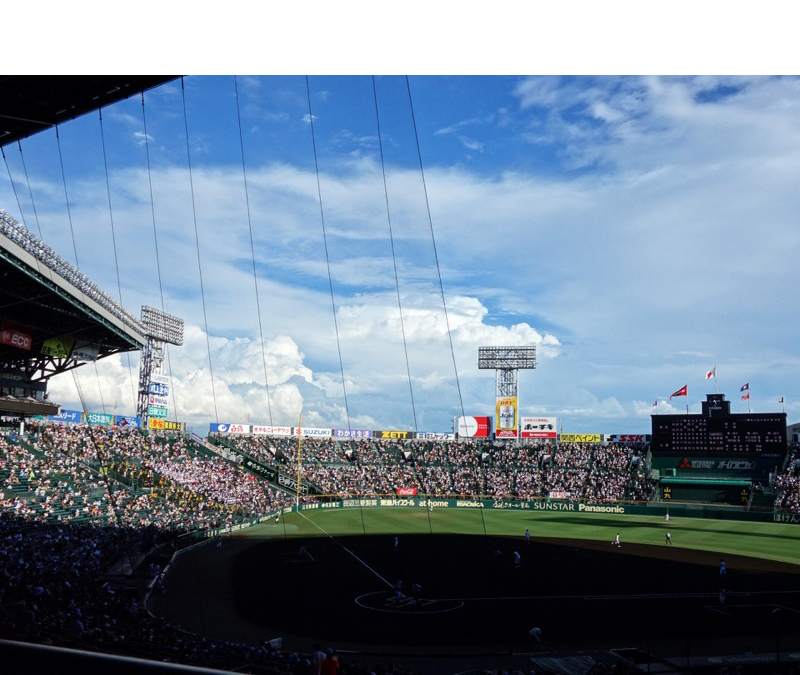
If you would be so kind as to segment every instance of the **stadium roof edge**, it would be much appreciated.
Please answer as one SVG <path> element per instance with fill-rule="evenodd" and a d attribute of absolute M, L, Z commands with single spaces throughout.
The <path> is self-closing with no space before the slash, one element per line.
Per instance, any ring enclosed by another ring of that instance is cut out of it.
<path fill-rule="evenodd" d="M 0 209 L 0 256 L 30 276 L 45 284 L 77 306 L 92 313 L 95 318 L 134 347 L 141 347 L 146 344 L 145 329 L 137 319 L 48 246 L 2 209 Z M 66 278 L 54 266 L 70 273 L 79 281 L 85 281 L 85 288 L 81 289 Z M 40 252 L 41 258 L 34 255 L 24 246 Z"/>

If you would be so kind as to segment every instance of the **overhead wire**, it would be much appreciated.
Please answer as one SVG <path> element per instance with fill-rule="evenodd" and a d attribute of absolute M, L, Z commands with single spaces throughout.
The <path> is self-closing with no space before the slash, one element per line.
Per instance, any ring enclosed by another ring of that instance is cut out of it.
<path fill-rule="evenodd" d="M 252 222 L 243 139 L 240 105 L 237 77 L 234 75 L 234 84 L 238 127 L 240 146 L 247 218 L 249 232 L 255 294 L 259 332 L 263 368 L 266 388 L 267 407 L 271 427 L 273 424 L 270 395 L 270 387 L 267 369 L 263 328 L 258 283 Z"/>
<path fill-rule="evenodd" d="M 28 175 L 27 166 L 24 158 L 24 154 L 22 148 L 21 143 L 18 139 L 17 143 L 20 155 L 21 161 L 27 184 L 32 208 L 40 239 L 43 239 L 41 227 L 33 196 L 31 182 Z"/>
<path fill-rule="evenodd" d="M 147 125 L 147 118 L 144 92 L 141 92 L 141 103 L 143 131 L 150 203 L 151 220 L 153 228 L 153 233 L 156 265 L 161 311 L 166 313 L 160 260 L 160 253 L 157 232 L 152 175 L 149 146 L 149 137 Z M 166 357 L 168 374 L 170 381 L 170 392 L 174 405 L 176 421 L 180 421 L 180 415 L 178 405 L 178 399 L 172 370 L 169 350 L 167 345 L 164 346 Z"/>
<path fill-rule="evenodd" d="M 58 125 L 55 125 L 56 141 L 58 152 L 63 187 L 73 249 L 75 257 L 75 265 L 76 269 L 80 270 L 75 233 L 71 212 L 62 152 L 59 129 Z M 93 362 L 97 383 L 99 397 L 103 413 L 105 413 L 105 405 L 101 382 L 96 357 Z M 77 386 L 78 379 L 77 375 L 73 370 L 74 378 Z"/>
<path fill-rule="evenodd" d="M 112 238 L 112 247 L 113 251 L 119 300 L 121 305 L 124 306 L 120 275 L 117 245 L 114 218 L 112 204 L 105 137 L 102 112 L 102 108 L 98 109 L 104 168 L 109 216 Z M 133 400 L 133 410 L 136 411 L 137 400 L 130 354 L 125 352 Z"/>
<path fill-rule="evenodd" d="M 3 159 L 8 175 L 12 190 L 14 194 L 17 204 L 21 221 L 25 222 L 24 214 L 18 193 L 13 179 L 8 161 L 4 151 L 4 147 L 0 147 L 0 151 L 2 154 Z"/>
<path fill-rule="evenodd" d="M 194 189 L 193 173 L 192 169 L 188 125 L 188 117 L 186 107 L 185 84 L 185 80 L 182 76 L 181 81 L 181 88 L 183 107 L 183 116 L 186 144 L 188 171 L 189 175 L 193 218 L 199 276 L 205 331 L 210 373 L 212 394 L 214 405 L 215 417 L 215 421 L 219 422 L 218 410 L 214 382 L 213 367 L 211 353 L 207 314 L 202 269 L 200 250 L 199 233 L 198 229 Z"/>
<path fill-rule="evenodd" d="M 392 258 L 397 299 L 407 375 L 411 405 L 414 422 L 414 432 L 418 431 L 418 426 L 408 351 L 400 289 L 396 255 L 389 200 L 384 153 L 383 149 L 379 110 L 377 95 L 376 78 L 372 75 L 372 85 L 380 158 L 383 182 L 384 194 Z"/>
<path fill-rule="evenodd" d="M 417 153 L 424 194 L 425 202 L 438 278 L 439 286 L 452 359 L 462 418 L 465 414 L 464 409 L 463 398 L 459 380 L 451 329 L 449 319 L 435 237 L 426 181 L 425 177 L 422 157 L 410 85 L 409 77 L 405 76 L 406 84 Z"/>
<path fill-rule="evenodd" d="M 336 309 L 330 263 L 330 259 L 325 222 L 317 151 L 314 124 L 314 119 L 311 102 L 309 78 L 305 76 L 306 89 L 308 105 L 308 112 L 314 160 L 318 200 L 328 278 L 333 318 L 342 383 L 344 402 L 348 432 L 351 427 L 343 363 L 340 338 L 336 313 Z"/>

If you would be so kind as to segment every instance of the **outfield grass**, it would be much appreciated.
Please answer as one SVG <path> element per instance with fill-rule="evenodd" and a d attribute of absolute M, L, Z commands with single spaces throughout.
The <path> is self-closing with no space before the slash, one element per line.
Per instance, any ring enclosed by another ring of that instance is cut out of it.
<path fill-rule="evenodd" d="M 267 523 L 248 530 L 244 536 L 265 537 L 297 537 L 359 535 L 448 534 L 464 534 L 506 536 L 523 538 L 526 529 L 530 530 L 532 537 L 580 539 L 611 542 L 619 532 L 622 543 L 665 545 L 665 531 L 672 533 L 672 546 L 775 560 L 800 565 L 800 526 L 792 524 L 676 517 L 665 523 L 663 517 L 565 512 L 538 512 L 509 510 L 436 508 L 431 514 L 424 508 L 400 507 L 315 510 L 286 514 L 279 524 Z"/>

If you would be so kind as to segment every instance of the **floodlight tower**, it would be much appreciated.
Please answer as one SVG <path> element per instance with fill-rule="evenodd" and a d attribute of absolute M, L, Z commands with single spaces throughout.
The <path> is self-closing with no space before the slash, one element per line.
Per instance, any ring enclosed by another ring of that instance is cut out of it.
<path fill-rule="evenodd" d="M 479 347 L 478 354 L 478 369 L 496 369 L 496 390 L 497 412 L 496 437 L 516 438 L 517 434 L 518 392 L 518 369 L 534 369 L 536 365 L 536 349 L 534 345 L 528 347 Z"/>
<path fill-rule="evenodd" d="M 137 410 L 137 416 L 141 418 L 141 426 L 148 429 L 148 421 L 151 416 L 166 417 L 166 405 L 151 405 L 151 396 L 158 396 L 159 400 L 167 401 L 169 394 L 169 387 L 163 382 L 154 382 L 153 375 L 161 375 L 161 368 L 165 355 L 165 343 L 179 346 L 183 344 L 183 336 L 184 320 L 147 306 L 142 306 L 141 315 L 141 322 L 145 329 L 144 334 L 147 340 L 141 356 Z"/>

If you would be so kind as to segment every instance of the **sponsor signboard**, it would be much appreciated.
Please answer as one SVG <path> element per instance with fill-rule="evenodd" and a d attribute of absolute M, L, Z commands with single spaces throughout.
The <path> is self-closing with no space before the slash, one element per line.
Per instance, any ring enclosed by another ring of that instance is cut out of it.
<path fill-rule="evenodd" d="M 410 431 L 381 430 L 380 430 L 377 430 L 372 432 L 374 438 L 387 439 L 392 439 L 409 440 L 414 438 L 415 436 L 414 432 Z"/>
<path fill-rule="evenodd" d="M 47 417 L 48 421 L 70 423 L 81 423 L 83 418 L 83 411 L 65 410 L 61 410 L 59 415 L 52 415 Z"/>
<path fill-rule="evenodd" d="M 86 418 L 86 422 L 90 424 L 109 426 L 113 425 L 113 415 L 102 413 L 87 413 Z"/>
<path fill-rule="evenodd" d="M 601 434 L 561 434 L 559 437 L 560 442 L 565 443 L 601 443 Z"/>
<path fill-rule="evenodd" d="M 154 395 L 150 394 L 148 398 L 149 405 L 167 407 L 169 404 L 168 397 Z"/>
<path fill-rule="evenodd" d="M 415 488 L 397 488 L 397 494 L 400 495 L 416 495 L 417 493 L 417 489 Z"/>
<path fill-rule="evenodd" d="M 121 415 L 117 415 L 115 421 L 115 426 L 123 428 L 137 428 L 141 426 L 141 421 L 139 417 L 127 416 Z"/>
<path fill-rule="evenodd" d="M 3 322 L 0 331 L 0 343 L 26 350 L 30 350 L 32 346 L 32 334 L 26 330 L 7 322 Z"/>
<path fill-rule="evenodd" d="M 516 438 L 518 434 L 517 421 L 517 397 L 496 397 L 496 429 L 495 434 L 496 438 Z"/>
<path fill-rule="evenodd" d="M 228 433 L 230 425 L 229 423 L 210 423 L 210 433 Z"/>
<path fill-rule="evenodd" d="M 148 416 L 151 417 L 165 418 L 168 413 L 167 406 L 148 405 Z"/>
<path fill-rule="evenodd" d="M 297 428 L 297 426 L 294 430 L 294 434 L 298 436 L 301 435 L 308 437 L 330 437 L 332 432 L 330 428 L 326 429 L 320 428 L 310 428 L 306 427 L 302 428 Z"/>
<path fill-rule="evenodd" d="M 605 435 L 605 441 L 609 443 L 625 443 L 630 444 L 645 443 L 651 440 L 651 434 L 612 434 L 610 435 Z"/>
<path fill-rule="evenodd" d="M 176 421 L 170 421 L 160 418 L 150 418 L 148 421 L 148 428 L 169 431 L 183 431 L 183 424 Z"/>
<path fill-rule="evenodd" d="M 234 434 L 249 434 L 251 431 L 251 425 L 247 424 L 229 424 L 227 433 Z"/>
<path fill-rule="evenodd" d="M 416 439 L 421 440 L 454 440 L 455 435 L 453 433 L 433 432 L 416 432 Z"/>
<path fill-rule="evenodd" d="M 152 395 L 165 396 L 169 396 L 169 385 L 165 384 L 151 382 L 148 386 L 148 392 Z"/>
<path fill-rule="evenodd" d="M 63 337 L 54 337 L 44 341 L 41 351 L 42 354 L 59 358 L 67 358 L 71 352 L 74 342 L 73 338 Z"/>
<path fill-rule="evenodd" d="M 520 417 L 520 438 L 527 438 L 557 439 L 558 418 L 550 417 Z"/>
<path fill-rule="evenodd" d="M 283 436 L 291 436 L 293 432 L 292 427 L 265 426 L 261 425 L 252 425 L 252 433 L 256 435 Z"/>
<path fill-rule="evenodd" d="M 167 375 L 152 373 L 150 376 L 150 382 L 152 383 L 169 384 L 169 376 Z"/>
<path fill-rule="evenodd" d="M 92 344 L 76 346 L 72 353 L 73 358 L 77 361 L 97 361 L 99 354 L 99 347 Z"/>
<path fill-rule="evenodd" d="M 457 432 L 459 437 L 480 438 L 489 438 L 491 431 L 491 418 L 487 416 L 465 416 L 457 418 Z"/>
<path fill-rule="evenodd" d="M 372 437 L 372 430 L 356 429 L 333 429 L 333 436 L 337 438 L 368 438 Z"/>

